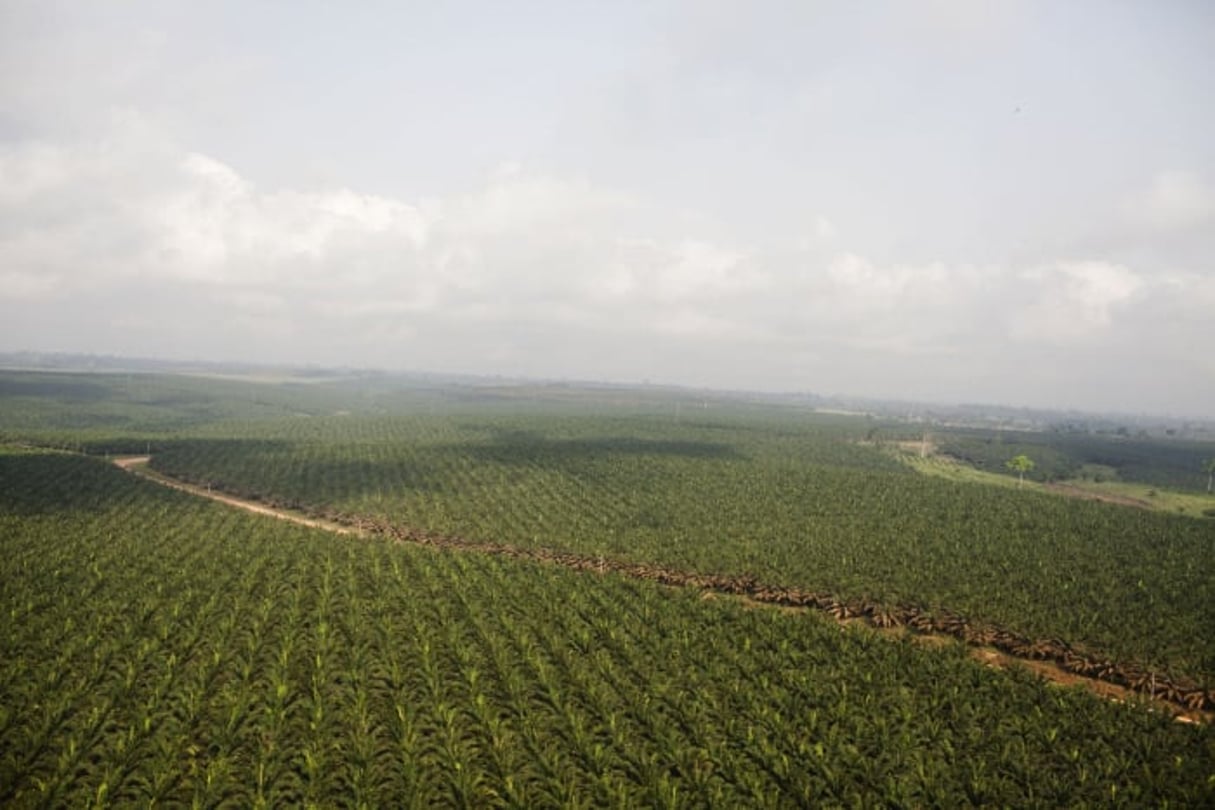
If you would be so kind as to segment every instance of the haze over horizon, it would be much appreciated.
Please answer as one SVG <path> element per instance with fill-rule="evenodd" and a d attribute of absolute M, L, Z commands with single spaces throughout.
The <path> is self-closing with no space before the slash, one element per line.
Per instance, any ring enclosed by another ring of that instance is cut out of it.
<path fill-rule="evenodd" d="M 261 4 L 0 2 L 0 349 L 653 383 L 765 391 L 807 391 L 895 399 L 1215 417 L 1215 5 L 1201 2 L 788 2 Z"/>

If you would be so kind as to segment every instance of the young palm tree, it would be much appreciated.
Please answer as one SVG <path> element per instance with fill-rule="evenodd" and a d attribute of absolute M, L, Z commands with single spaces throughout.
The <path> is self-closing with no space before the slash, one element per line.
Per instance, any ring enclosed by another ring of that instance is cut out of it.
<path fill-rule="evenodd" d="M 1019 477 L 1018 487 L 1023 485 L 1025 474 L 1034 468 L 1035 464 L 1028 456 L 1021 454 L 1006 462 L 1006 467 L 1017 472 Z"/>

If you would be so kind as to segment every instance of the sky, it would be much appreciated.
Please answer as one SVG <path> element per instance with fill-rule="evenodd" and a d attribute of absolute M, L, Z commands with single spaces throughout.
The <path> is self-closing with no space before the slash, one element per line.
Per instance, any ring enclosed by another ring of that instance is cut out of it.
<path fill-rule="evenodd" d="M 689 2 L 73 2 L 0 0 L 0 351 L 81 352 L 181 360 L 237 361 L 682 385 L 1215 418 L 1215 4 L 1205 0 L 1024 2 L 969 0 Z"/>

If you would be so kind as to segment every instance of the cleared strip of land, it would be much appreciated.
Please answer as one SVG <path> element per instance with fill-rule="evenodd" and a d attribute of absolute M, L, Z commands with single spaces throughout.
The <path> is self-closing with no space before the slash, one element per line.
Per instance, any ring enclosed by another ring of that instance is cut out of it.
<path fill-rule="evenodd" d="M 340 534 L 366 534 L 361 530 L 332 521 L 310 517 L 265 504 L 259 503 L 206 487 L 195 485 L 169 477 L 149 467 L 150 456 L 127 456 L 115 458 L 114 462 L 118 467 L 170 488 L 207 498 L 237 508 L 304 526 L 320 529 Z"/>

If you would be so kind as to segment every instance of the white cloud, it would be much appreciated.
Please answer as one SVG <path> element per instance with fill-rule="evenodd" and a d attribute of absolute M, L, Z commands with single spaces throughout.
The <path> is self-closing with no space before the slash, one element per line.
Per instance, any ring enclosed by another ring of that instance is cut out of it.
<path fill-rule="evenodd" d="M 518 163 L 508 163 L 498 167 L 484 188 L 448 201 L 445 207 L 445 224 L 463 234 L 488 237 L 510 235 L 526 230 L 551 230 L 554 236 L 561 234 L 567 236 L 582 222 L 607 218 L 628 201 L 626 197 L 591 187 L 588 182 L 563 179 L 527 171 Z"/>
<path fill-rule="evenodd" d="M 0 301 L 77 313 L 82 347 L 118 352 L 155 335 L 170 335 L 178 354 L 569 376 L 630 375 L 717 384 L 789 388 L 876 391 L 896 380 L 913 386 L 935 377 L 964 386 L 980 370 L 1046 351 L 1136 343 L 1139 351 L 1166 351 L 1169 341 L 1195 342 L 1206 330 L 1215 295 L 1209 278 L 1192 271 L 1146 273 L 1114 261 L 1070 257 L 1031 265 L 883 262 L 846 247 L 825 216 L 811 217 L 800 250 L 679 230 L 645 203 L 611 189 L 509 166 L 490 176 L 481 189 L 443 199 L 409 200 L 345 189 L 263 188 L 212 156 L 179 150 L 136 127 L 103 141 L 12 146 L 0 154 L 0 217 Z M 1193 185 L 1171 180 L 1159 185 L 1163 223 L 1193 222 L 1202 209 Z M 20 341 L 19 318 L 4 341 Z M 848 358 L 845 372 L 833 358 Z"/>
<path fill-rule="evenodd" d="M 1166 171 L 1158 173 L 1153 177 L 1149 188 L 1131 198 L 1124 207 L 1130 220 L 1161 231 L 1172 231 L 1215 228 L 1215 190 L 1194 173 L 1181 171 Z"/>
<path fill-rule="evenodd" d="M 16 145 L 0 145 L 0 205 L 11 206 L 22 204 L 40 195 L 60 189 L 70 180 L 76 179 L 80 171 L 79 161 L 73 151 L 46 144 L 32 143 Z"/>
<path fill-rule="evenodd" d="M 617 297 L 632 296 L 662 302 L 680 302 L 714 299 L 761 291 L 770 280 L 747 254 L 698 239 L 661 240 L 614 237 L 608 233 L 601 236 L 609 253 L 610 259 L 596 261 L 590 269 L 590 289 Z"/>
<path fill-rule="evenodd" d="M 950 271 L 940 263 L 917 266 L 896 265 L 879 267 L 862 257 L 853 253 L 844 253 L 835 257 L 828 267 L 828 273 L 841 297 L 859 307 L 884 309 L 908 303 L 910 298 L 923 298 L 926 292 L 942 288 L 950 279 Z"/>
<path fill-rule="evenodd" d="M 658 285 L 659 294 L 668 298 L 681 299 L 701 295 L 723 296 L 763 290 L 767 282 L 765 274 L 750 264 L 745 254 L 729 250 L 699 240 L 684 240 L 674 247 L 672 261 L 660 270 Z"/>
<path fill-rule="evenodd" d="M 398 201 L 343 189 L 326 192 L 304 192 L 289 190 L 267 193 L 259 191 L 226 165 L 206 156 L 191 153 L 181 161 L 178 174 L 179 187 L 164 197 L 148 200 L 146 213 L 156 236 L 155 254 L 158 260 L 168 260 L 167 271 L 189 278 L 222 282 L 275 281 L 293 278 L 344 253 L 354 253 L 369 240 L 419 249 L 427 238 L 429 223 L 421 209 Z"/>
<path fill-rule="evenodd" d="M 1089 261 L 1076 262 L 1072 261 L 1032 268 L 1021 273 L 1020 281 L 1027 288 L 1029 304 L 1008 314 L 1009 331 L 1015 339 L 1033 341 L 1066 343 L 1096 339 L 1104 335 L 1111 326 L 1116 316 L 1128 306 L 1145 286 L 1145 281 L 1128 268 L 1107 262 Z"/>
<path fill-rule="evenodd" d="M 14 301 L 32 301 L 49 296 L 58 285 L 59 279 L 53 274 L 48 273 L 38 274 L 26 271 L 0 271 L 0 300 L 7 298 Z"/>
<path fill-rule="evenodd" d="M 820 215 L 814 218 L 811 228 L 813 239 L 806 242 L 807 246 L 817 243 L 823 243 L 832 240 L 836 235 L 836 226 L 828 219 Z"/>

